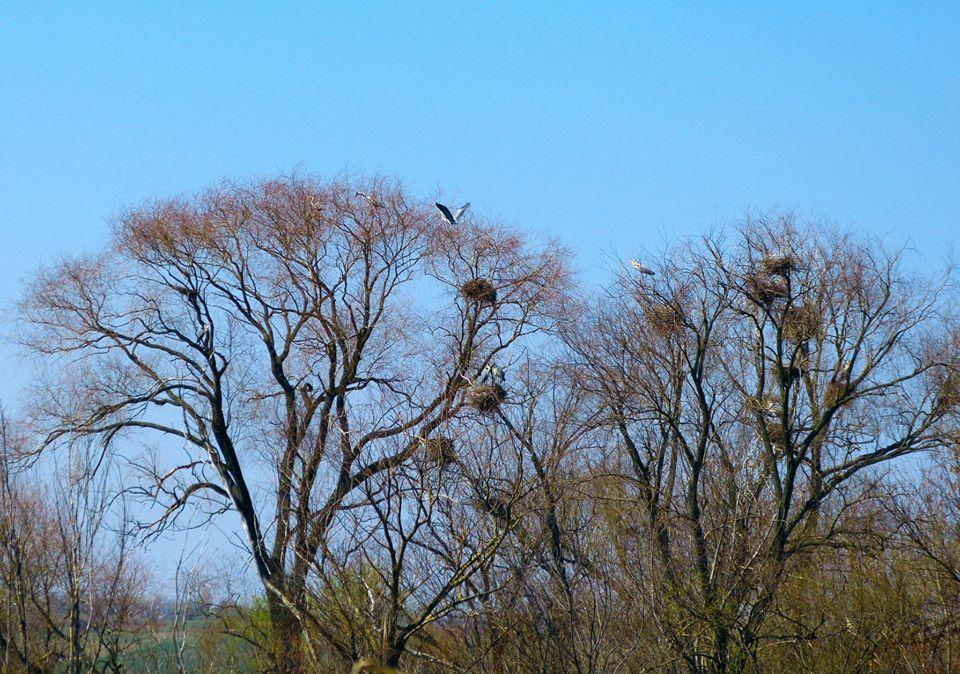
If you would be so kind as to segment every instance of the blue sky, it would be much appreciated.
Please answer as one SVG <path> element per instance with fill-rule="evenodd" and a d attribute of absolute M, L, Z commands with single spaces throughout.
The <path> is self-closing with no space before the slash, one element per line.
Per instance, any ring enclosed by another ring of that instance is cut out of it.
<path fill-rule="evenodd" d="M 100 1 L 83 3 L 4 2 L 0 12 L 0 300 L 7 306 L 39 263 L 104 245 L 111 214 L 146 197 L 194 191 L 225 176 L 245 177 L 301 169 L 326 175 L 347 169 L 400 176 L 416 192 L 430 197 L 439 189 L 489 215 L 560 237 L 575 249 L 588 278 L 605 253 L 624 253 L 734 220 L 748 209 L 790 208 L 913 245 L 934 264 L 960 232 L 960 3 L 752 3 L 526 2 L 504 3 L 146 3 Z M 15 408 L 21 374 L 12 348 L 0 346 L 0 397 Z"/>
<path fill-rule="evenodd" d="M 624 251 L 656 235 L 694 232 L 735 218 L 747 208 L 790 207 L 884 234 L 909 235 L 920 249 L 932 249 L 955 232 L 960 193 L 960 5 L 928 3 L 718 4 L 634 3 L 331 3 L 327 4 L 167 3 L 5 3 L 0 12 L 0 113 L 0 293 L 8 298 L 38 261 L 103 244 L 110 214 L 145 197 L 195 190 L 222 177 L 288 171 L 297 166 L 327 175 L 346 168 L 401 176 L 415 191 L 430 195 L 438 188 L 470 199 L 484 212 L 564 237 L 590 263 L 601 250 Z"/>

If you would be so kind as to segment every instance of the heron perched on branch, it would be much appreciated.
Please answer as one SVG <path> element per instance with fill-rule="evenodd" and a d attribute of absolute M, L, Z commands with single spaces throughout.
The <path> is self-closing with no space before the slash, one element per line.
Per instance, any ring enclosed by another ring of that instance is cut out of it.
<path fill-rule="evenodd" d="M 629 261 L 632 267 L 642 274 L 652 276 L 656 273 L 651 269 L 645 266 L 636 260 L 632 259 Z"/>
<path fill-rule="evenodd" d="M 445 205 L 437 201 L 435 205 L 446 222 L 451 225 L 457 225 L 461 217 L 470 206 L 470 202 L 467 202 L 454 212 L 453 212 Z"/>
<path fill-rule="evenodd" d="M 357 198 L 362 198 L 366 200 L 372 207 L 377 208 L 381 206 L 380 202 L 370 195 L 366 193 L 361 191 L 357 191 L 354 196 Z"/>
<path fill-rule="evenodd" d="M 483 368 L 480 381 L 483 382 L 490 381 L 498 385 L 502 385 L 505 381 L 505 371 L 500 367 L 495 364 L 491 363 Z"/>

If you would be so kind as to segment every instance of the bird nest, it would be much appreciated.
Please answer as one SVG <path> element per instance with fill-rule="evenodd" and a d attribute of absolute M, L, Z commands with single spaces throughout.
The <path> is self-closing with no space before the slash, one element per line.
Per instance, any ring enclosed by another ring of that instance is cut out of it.
<path fill-rule="evenodd" d="M 509 498 L 503 495 L 497 494 L 484 497 L 478 496 L 473 499 L 473 506 L 482 511 L 497 519 L 509 519 L 511 512 L 511 503 Z"/>
<path fill-rule="evenodd" d="M 664 305 L 649 305 L 644 307 L 643 312 L 648 324 L 658 333 L 665 336 L 674 334 L 682 330 L 684 324 L 682 315 L 672 306 Z"/>
<path fill-rule="evenodd" d="M 845 394 L 846 388 L 844 384 L 835 380 L 831 380 L 827 385 L 824 394 L 824 406 L 832 406 L 838 403 Z"/>
<path fill-rule="evenodd" d="M 798 271 L 801 267 L 800 263 L 797 257 L 789 254 L 783 255 L 769 255 L 762 260 L 760 264 L 762 270 L 768 274 L 782 276 L 787 276 L 794 271 Z"/>
<path fill-rule="evenodd" d="M 792 386 L 794 382 L 798 381 L 801 378 L 802 374 L 800 367 L 795 364 L 790 365 L 786 365 L 782 367 L 782 375 L 784 382 L 787 387 Z"/>
<path fill-rule="evenodd" d="M 477 303 L 486 304 L 494 304 L 497 299 L 497 292 L 494 286 L 488 279 L 476 278 L 466 281 L 461 287 L 461 293 L 469 300 Z"/>
<path fill-rule="evenodd" d="M 786 437 L 782 423 L 777 422 L 767 422 L 765 425 L 766 436 L 771 444 L 778 448 L 782 448 L 786 445 L 785 441 Z"/>
<path fill-rule="evenodd" d="M 483 413 L 488 414 L 492 413 L 498 410 L 501 404 L 506 399 L 506 391 L 502 386 L 493 384 L 485 384 L 475 386 L 471 389 L 470 396 L 470 403 L 474 408 Z"/>
<path fill-rule="evenodd" d="M 822 334 L 823 327 L 821 314 L 816 308 L 806 303 L 801 305 L 788 308 L 784 313 L 782 328 L 784 339 L 792 343 L 799 343 L 819 338 Z"/>
<path fill-rule="evenodd" d="M 456 462 L 457 456 L 454 443 L 452 438 L 444 436 L 437 436 L 424 439 L 422 441 L 425 456 L 428 461 L 442 469 Z"/>
<path fill-rule="evenodd" d="M 760 396 L 748 396 L 745 400 L 745 409 L 751 413 L 759 413 L 763 415 L 768 415 L 777 408 L 778 400 L 775 396 L 767 394 Z"/>
<path fill-rule="evenodd" d="M 952 409 L 960 406 L 960 374 L 953 372 L 949 372 L 937 382 L 938 393 L 937 400 L 938 406 L 943 409 Z"/>
<path fill-rule="evenodd" d="M 780 299 L 785 298 L 788 294 L 788 290 L 787 285 L 783 279 L 775 278 L 767 273 L 756 273 L 747 277 L 747 288 L 753 298 L 761 304 L 769 305 Z"/>

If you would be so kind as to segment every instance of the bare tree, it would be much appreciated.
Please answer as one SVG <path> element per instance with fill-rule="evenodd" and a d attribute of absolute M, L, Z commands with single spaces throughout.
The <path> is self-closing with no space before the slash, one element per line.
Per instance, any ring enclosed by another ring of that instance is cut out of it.
<path fill-rule="evenodd" d="M 562 361 L 531 360 L 522 370 L 516 413 L 502 418 L 522 450 L 530 477 L 526 515 L 519 521 L 511 563 L 516 569 L 516 597 L 510 600 L 515 608 L 522 608 L 522 617 L 506 670 L 540 672 L 543 661 L 562 663 L 562 670 L 581 674 L 614 670 L 631 646 L 617 629 L 618 615 L 625 607 L 608 581 L 607 545 L 602 541 L 601 516 L 589 497 L 602 435 L 596 432 L 596 415 L 582 402 L 575 370 Z"/>
<path fill-rule="evenodd" d="M 87 447 L 74 447 L 43 482 L 32 483 L 23 477 L 24 466 L 19 463 L 29 450 L 29 438 L 17 434 L 0 411 L 0 435 L 2 439 L 2 462 L 0 466 L 0 506 L 4 513 L 0 526 L 0 585 L 6 612 L 0 636 L 4 651 L 4 668 L 9 671 L 45 672 L 54 670 L 120 672 L 123 654 L 137 644 L 137 635 L 145 625 L 144 585 L 146 577 L 131 548 L 132 537 L 122 502 L 116 499 L 111 467 Z"/>
<path fill-rule="evenodd" d="M 735 230 L 687 242 L 624 268 L 596 298 L 570 293 L 566 253 L 554 243 L 533 244 L 509 227 L 461 214 L 449 218 L 383 179 L 319 180 L 295 176 L 247 184 L 225 183 L 195 197 L 149 202 L 118 217 L 110 247 L 93 256 L 71 259 L 38 274 L 22 303 L 19 337 L 44 368 L 30 401 L 40 442 L 18 438 L 6 424 L 0 490 L 0 585 L 5 613 L 0 635 L 7 670 L 119 671 L 133 640 L 120 632 L 136 625 L 138 591 L 124 498 L 139 497 L 138 526 L 145 538 L 226 515 L 236 521 L 263 594 L 249 603 L 208 601 L 209 568 L 177 576 L 171 668 L 243 666 L 286 673 L 331 670 L 438 672 L 701 672 L 952 668 L 960 652 L 956 458 L 960 427 L 960 324 L 951 268 L 937 279 L 909 273 L 906 253 L 789 216 L 751 219 Z M 21 473 L 15 458 L 57 468 L 49 498 Z M 890 474 L 901 466 L 913 480 L 926 453 L 936 457 L 913 492 Z M 188 623 L 188 594 L 201 599 L 203 623 Z M 134 469 L 118 485 L 118 456 Z"/>
<path fill-rule="evenodd" d="M 474 222 L 442 223 L 427 204 L 412 201 L 398 186 L 382 180 L 321 182 L 296 176 L 249 185 L 224 184 L 193 199 L 152 202 L 119 217 L 112 247 L 95 257 L 70 260 L 39 275 L 21 309 L 33 329 L 26 339 L 30 348 L 57 360 L 56 395 L 38 401 L 47 421 L 55 421 L 45 446 L 76 436 L 97 436 L 111 449 L 131 433 L 154 434 L 181 445 L 186 458 L 143 465 L 147 495 L 166 504 L 154 525 L 171 525 L 188 503 L 206 504 L 210 511 L 235 510 L 244 529 L 254 567 L 268 595 L 277 668 L 297 672 L 304 657 L 301 635 L 310 630 L 338 643 L 311 611 L 310 582 L 324 555 L 343 534 L 341 514 L 365 505 L 371 482 L 409 462 L 427 437 L 464 408 L 477 375 L 493 356 L 547 325 L 545 317 L 565 288 L 563 257 L 553 244 L 533 250 L 515 232 Z"/>
<path fill-rule="evenodd" d="M 513 450 L 493 433 L 486 434 L 485 442 L 464 424 L 447 423 L 442 429 L 445 434 L 426 441 L 414 461 L 367 485 L 366 499 L 371 508 L 356 511 L 350 537 L 329 561 L 319 596 L 325 597 L 330 610 L 344 626 L 354 656 L 374 656 L 388 666 L 397 666 L 405 651 L 428 661 L 444 662 L 445 653 L 439 647 L 432 628 L 461 613 L 482 592 L 475 581 L 476 575 L 490 572 L 497 551 L 517 521 L 510 513 L 524 493 Z M 493 503 L 501 516 L 489 517 L 480 504 Z"/>
<path fill-rule="evenodd" d="M 786 578 L 810 549 L 855 544 L 858 531 L 846 528 L 846 513 L 874 495 L 880 468 L 899 457 L 940 448 L 956 427 L 956 357 L 949 347 L 956 325 L 948 309 L 956 299 L 944 282 L 933 284 L 905 272 L 901 256 L 822 227 L 785 218 L 751 220 L 731 238 L 716 236 L 680 246 L 662 258 L 654 275 L 624 274 L 603 300 L 585 310 L 591 318 L 571 325 L 566 337 L 595 410 L 610 433 L 610 462 L 624 475 L 618 486 L 608 482 L 596 498 L 610 503 L 610 536 L 621 559 L 622 587 L 642 596 L 666 660 L 694 671 L 739 671 L 753 664 L 763 644 L 796 638 L 796 633 L 769 633 L 768 618 Z"/>

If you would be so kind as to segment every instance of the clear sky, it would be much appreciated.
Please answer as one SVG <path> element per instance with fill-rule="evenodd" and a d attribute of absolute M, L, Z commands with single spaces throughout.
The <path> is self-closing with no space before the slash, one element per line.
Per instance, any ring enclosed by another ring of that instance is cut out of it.
<path fill-rule="evenodd" d="M 561 237 L 576 250 L 587 274 L 604 253 L 621 253 L 731 221 L 748 209 L 792 208 L 914 245 L 935 263 L 960 230 L 960 3 L 911 2 L 775 3 L 507 2 L 151 3 L 95 1 L 81 3 L 3 2 L 0 13 L 0 301 L 8 304 L 42 261 L 104 245 L 112 212 L 146 197 L 195 191 L 216 180 L 302 169 L 328 175 L 345 169 L 399 176 L 418 194 L 470 199 L 479 211 Z M 19 364 L 9 347 L 0 346 L 0 398 L 16 407 Z"/>

